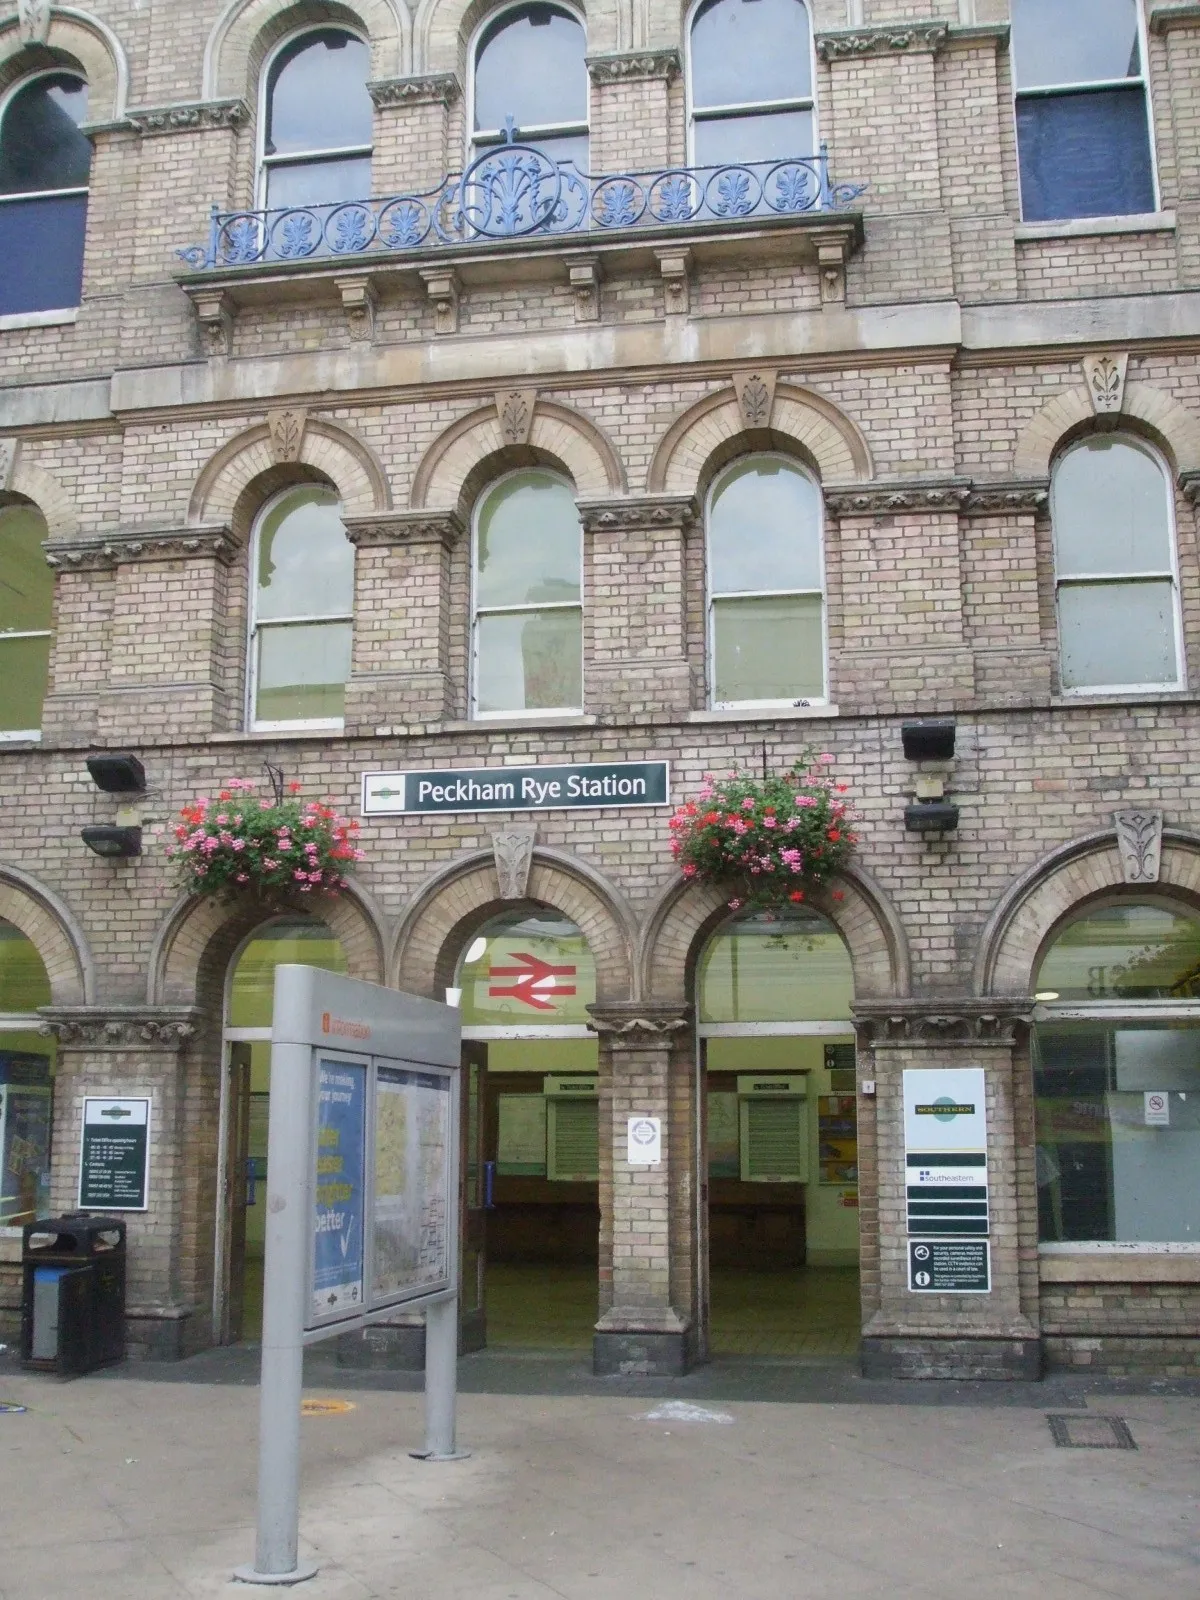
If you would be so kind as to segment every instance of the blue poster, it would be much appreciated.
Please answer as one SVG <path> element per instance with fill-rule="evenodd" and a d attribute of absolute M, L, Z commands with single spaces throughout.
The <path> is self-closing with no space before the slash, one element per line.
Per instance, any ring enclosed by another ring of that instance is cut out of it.
<path fill-rule="evenodd" d="M 312 1322 L 346 1314 L 362 1307 L 364 1270 L 364 1176 L 367 1066 L 321 1059 L 319 1066 L 314 1231 L 314 1263 L 311 1317 Z"/>

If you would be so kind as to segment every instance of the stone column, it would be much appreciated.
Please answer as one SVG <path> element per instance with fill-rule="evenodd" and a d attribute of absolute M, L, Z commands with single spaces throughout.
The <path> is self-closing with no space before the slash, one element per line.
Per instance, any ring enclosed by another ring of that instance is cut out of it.
<path fill-rule="evenodd" d="M 600 1103 L 601 1311 L 594 1339 L 594 1370 L 601 1374 L 682 1374 L 695 1356 L 696 1209 L 695 1070 L 686 1046 L 691 1037 L 688 1015 L 677 1006 L 629 1003 L 591 1005 L 591 1026 L 599 1036 Z M 631 1165 L 628 1159 L 628 1120 L 640 1116 L 662 1119 L 662 1161 L 656 1166 Z"/>
<path fill-rule="evenodd" d="M 606 713 L 687 712 L 693 705 L 692 673 L 687 657 L 685 539 L 698 524 L 696 503 L 691 497 L 644 496 L 620 500 L 584 502 L 579 507 L 585 535 L 585 625 L 584 692 L 587 709 Z"/>
<path fill-rule="evenodd" d="M 943 1377 L 959 1379 L 1026 1379 L 1040 1376 L 1041 1360 L 1038 1308 L 1038 1236 L 1032 1084 L 1026 1048 L 1031 1001 L 963 999 L 862 1001 L 853 1006 L 859 1038 L 859 1173 L 863 1318 L 862 1365 L 865 1376 Z M 987 1293 L 924 1293 L 909 1290 L 903 1086 L 904 1069 L 983 1067 L 985 1074 L 990 1214 L 991 1290 Z M 875 1082 L 873 1098 L 860 1093 L 863 1081 Z"/>
<path fill-rule="evenodd" d="M 58 1038 L 52 1145 L 52 1211 L 60 1215 L 78 1206 L 83 1106 L 85 1096 L 150 1096 L 149 1209 L 122 1214 L 127 1225 L 126 1353 L 150 1359 L 177 1359 L 211 1343 L 211 1265 L 216 1209 L 216 1149 L 220 1075 L 185 1072 L 182 1051 L 196 1033 L 201 1013 L 191 1008 L 100 1006 L 42 1009 L 43 1031 Z"/>
<path fill-rule="evenodd" d="M 440 721 L 454 714 L 455 696 L 450 674 L 450 552 L 464 530 L 456 512 L 404 511 L 345 518 L 346 533 L 356 548 L 353 661 L 346 697 L 345 724 L 347 733 L 373 736 L 385 727 Z"/>

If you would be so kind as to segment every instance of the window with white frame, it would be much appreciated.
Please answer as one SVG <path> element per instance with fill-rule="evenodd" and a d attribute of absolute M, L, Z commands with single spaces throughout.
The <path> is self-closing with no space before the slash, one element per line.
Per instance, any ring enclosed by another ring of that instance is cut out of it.
<path fill-rule="evenodd" d="M 473 565 L 473 711 L 480 718 L 515 712 L 578 712 L 582 706 L 582 529 L 572 490 L 566 482 L 544 471 L 522 470 L 499 480 L 480 500 L 475 517 Z"/>
<path fill-rule="evenodd" d="M 1051 492 L 1061 676 L 1063 690 L 1175 688 L 1182 684 L 1179 605 L 1171 482 L 1164 464 L 1148 445 L 1127 435 L 1093 434 L 1070 447 L 1054 465 Z"/>
<path fill-rule="evenodd" d="M 355 551 L 345 534 L 336 493 L 318 486 L 307 485 L 285 491 L 266 505 L 255 526 L 251 554 L 253 576 L 250 627 L 249 720 L 256 729 L 341 726 L 351 657 Z"/>
<path fill-rule="evenodd" d="M 43 704 L 47 687 L 52 636 L 54 576 L 41 545 L 47 536 L 46 523 L 38 510 L 30 504 L 12 504 L 0 510 L 0 731 L 0 741 L 39 738 Z"/>
<path fill-rule="evenodd" d="M 1157 208 L 1145 63 L 1145 38 L 1139 0 L 1016 0 L 1012 0 L 1012 43 L 1022 215 L 1029 222 L 1062 219 L 1149 213 Z"/>
<path fill-rule="evenodd" d="M 755 162 L 813 155 L 816 151 L 813 88 L 813 49 L 810 19 L 804 0 L 701 0 L 692 18 L 689 33 L 689 88 L 693 162 L 700 166 Z"/>
<path fill-rule="evenodd" d="M 793 462 L 778 456 L 758 455 L 737 461 L 717 478 L 709 494 L 707 509 L 708 627 L 710 697 L 716 707 L 823 701 L 826 697 L 824 577 L 821 492 L 813 478 Z"/>
<path fill-rule="evenodd" d="M 88 90 L 85 80 L 73 74 L 53 70 L 21 81 L 0 104 L 0 316 L 72 309 L 80 305 L 92 145 L 80 128 L 87 118 Z"/>
<path fill-rule="evenodd" d="M 365 41 L 342 29 L 323 29 L 302 34 L 285 42 L 270 59 L 264 78 L 259 204 L 268 208 L 301 207 L 367 199 L 371 193 L 371 158 L 373 134 L 373 105 L 366 86 L 370 70 L 370 51 Z"/>
<path fill-rule="evenodd" d="M 520 142 L 535 146 L 552 160 L 572 163 L 578 171 L 587 172 L 589 79 L 586 64 L 586 35 L 582 22 L 571 12 L 558 6 L 538 3 L 517 6 L 491 18 L 479 35 L 474 54 L 471 156 L 477 157 L 505 141 L 510 122 Z"/>
<path fill-rule="evenodd" d="M 46 967 L 34 943 L 12 923 L 0 917 L 0 1228 L 16 1227 L 49 1213 L 52 1109 L 56 1053 L 54 1041 L 42 1036 L 43 1020 L 37 1008 L 51 1004 L 52 997 Z"/>

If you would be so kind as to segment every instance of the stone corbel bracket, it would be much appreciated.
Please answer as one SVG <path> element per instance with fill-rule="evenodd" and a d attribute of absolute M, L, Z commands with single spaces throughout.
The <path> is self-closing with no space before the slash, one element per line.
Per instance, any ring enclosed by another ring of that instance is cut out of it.
<path fill-rule="evenodd" d="M 901 999 L 853 1002 L 851 1007 L 860 1044 L 877 1051 L 890 1048 L 905 1049 L 915 1046 L 950 1046 L 968 1048 L 1011 1048 L 1017 1043 L 1020 1031 L 1031 1023 L 1033 998 L 989 998 L 959 997 L 939 1000 Z"/>
<path fill-rule="evenodd" d="M 666 315 L 686 315 L 690 310 L 690 285 L 693 260 L 691 251 L 686 248 L 656 249 L 655 254 L 658 261 L 664 288 L 664 304 Z"/>
<path fill-rule="evenodd" d="M 699 513 L 696 498 L 665 495 L 646 495 L 633 498 L 579 502 L 578 507 L 584 532 L 590 534 L 614 534 L 623 532 L 678 528 L 686 533 L 698 522 Z"/>
<path fill-rule="evenodd" d="M 228 357 L 231 353 L 236 310 L 235 301 L 228 291 L 219 287 L 190 287 L 184 284 L 184 291 L 191 301 L 198 325 L 203 352 L 210 358 Z"/>
<path fill-rule="evenodd" d="M 680 52 L 673 48 L 654 50 L 600 53 L 587 57 L 586 64 L 592 83 L 599 85 L 610 85 L 643 80 L 662 80 L 669 85 L 681 72 Z"/>
<path fill-rule="evenodd" d="M 85 1007 L 45 1007 L 40 1009 L 42 1036 L 55 1037 L 61 1046 L 78 1050 L 178 1052 L 195 1036 L 202 1013 L 195 1008 L 155 1007 L 114 1007 L 101 1008 Z"/>
<path fill-rule="evenodd" d="M 580 256 L 568 260 L 568 278 L 575 304 L 575 318 L 577 322 L 594 322 L 600 320 L 600 294 L 601 268 L 598 256 Z"/>
<path fill-rule="evenodd" d="M 48 566 L 65 572 L 108 571 L 122 565 L 152 561 L 215 559 L 227 567 L 236 559 L 239 547 L 228 526 L 216 524 L 182 528 L 160 527 L 119 530 L 98 538 L 68 541 L 46 541 L 43 546 Z"/>
<path fill-rule="evenodd" d="M 862 59 L 867 57 L 909 52 L 936 54 L 945 46 L 950 34 L 949 25 L 942 21 L 929 20 L 917 22 L 834 30 L 816 34 L 815 47 L 818 58 L 825 62 Z"/>
<path fill-rule="evenodd" d="M 448 549 L 461 539 L 465 530 L 462 519 L 455 510 L 438 510 L 419 509 L 369 513 L 358 516 L 344 516 L 343 523 L 348 538 L 355 547 L 394 545 L 439 544 Z"/>
<path fill-rule="evenodd" d="M 420 268 L 420 276 L 425 286 L 427 295 L 434 308 L 436 334 L 451 334 L 457 332 L 459 321 L 460 281 L 456 271 L 450 267 Z"/>
<path fill-rule="evenodd" d="M 370 274 L 360 273 L 335 277 L 334 282 L 341 299 L 350 339 L 355 342 L 369 342 L 374 340 L 377 303 L 377 293 Z"/>
<path fill-rule="evenodd" d="M 843 227 L 812 230 L 807 238 L 815 252 L 818 268 L 821 303 L 823 307 L 843 307 L 846 299 L 846 265 L 855 242 L 854 230 Z"/>

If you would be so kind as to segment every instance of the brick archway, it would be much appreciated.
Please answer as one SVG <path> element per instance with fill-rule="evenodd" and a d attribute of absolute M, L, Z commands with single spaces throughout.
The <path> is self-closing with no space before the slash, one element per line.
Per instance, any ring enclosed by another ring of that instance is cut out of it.
<path fill-rule="evenodd" d="M 12 924 L 34 945 L 45 966 L 50 985 L 52 1004 L 56 1006 L 83 1006 L 94 1000 L 94 969 L 85 934 L 69 909 L 59 897 L 22 870 L 0 865 L 0 917 Z"/>

